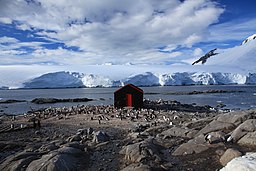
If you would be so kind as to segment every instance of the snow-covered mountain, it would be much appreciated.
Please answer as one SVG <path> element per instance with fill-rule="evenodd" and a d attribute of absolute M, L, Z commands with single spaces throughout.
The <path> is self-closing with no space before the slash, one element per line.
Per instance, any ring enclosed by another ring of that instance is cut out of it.
<path fill-rule="evenodd" d="M 216 68 L 220 67 L 237 68 L 237 70 L 243 70 L 251 72 L 255 72 L 256 70 L 256 39 L 254 39 L 256 35 L 256 34 L 246 39 L 247 41 L 241 45 L 237 46 L 236 47 L 222 50 L 218 50 L 219 54 L 212 57 L 208 59 L 206 65 L 211 66 L 215 66 Z"/>
<path fill-rule="evenodd" d="M 242 43 L 242 45 L 252 40 L 255 40 L 256 38 L 256 34 L 254 34 L 245 39 Z"/>
<path fill-rule="evenodd" d="M 62 88 L 67 87 L 65 88 L 74 87 L 82 87 L 84 86 L 79 73 L 75 73 L 67 72 L 61 71 L 63 72 L 48 73 L 41 76 L 28 81 L 24 83 L 24 88 Z"/>
<path fill-rule="evenodd" d="M 250 74 L 246 75 L 227 73 L 200 73 L 196 72 L 192 73 L 186 72 L 181 73 L 161 74 L 156 74 L 149 72 L 144 73 L 135 75 L 119 80 L 112 80 L 109 78 L 97 75 L 89 74 L 89 75 L 77 73 L 65 72 L 58 72 L 54 73 L 49 73 L 28 81 L 24 83 L 24 88 L 55 88 L 78 87 L 113 87 L 120 86 L 131 83 L 138 86 L 160 86 L 183 85 L 201 85 L 234 84 L 256 84 L 256 74 Z"/>
<path fill-rule="evenodd" d="M 158 86 L 181 85 L 194 85 L 225 84 L 256 84 L 256 43 L 255 34 L 246 39 L 247 41 L 238 46 L 227 49 L 217 49 L 216 51 L 217 55 L 211 56 L 204 65 L 145 65 L 91 65 L 65 68 L 65 66 L 57 66 L 53 68 L 49 67 L 35 66 L 0 66 L 0 89 L 15 88 L 55 88 L 78 87 L 104 87 L 121 86 L 130 83 L 140 86 Z M 77 71 L 75 72 L 67 72 L 69 71 Z"/>

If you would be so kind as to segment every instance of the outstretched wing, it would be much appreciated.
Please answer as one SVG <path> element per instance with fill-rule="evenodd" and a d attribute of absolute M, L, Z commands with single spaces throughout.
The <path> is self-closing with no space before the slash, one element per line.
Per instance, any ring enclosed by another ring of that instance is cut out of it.
<path fill-rule="evenodd" d="M 193 65 L 202 61 L 202 64 L 206 63 L 207 59 L 211 57 L 212 56 L 219 54 L 217 53 L 213 53 L 218 49 L 216 48 L 212 50 L 207 53 L 203 56 L 201 57 L 196 61 L 191 64 Z"/>

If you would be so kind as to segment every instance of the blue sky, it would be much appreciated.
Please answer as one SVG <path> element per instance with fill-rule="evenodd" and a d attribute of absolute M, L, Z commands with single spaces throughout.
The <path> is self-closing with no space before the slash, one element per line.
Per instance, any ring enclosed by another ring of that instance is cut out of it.
<path fill-rule="evenodd" d="M 88 0 L 80 1 L 58 0 L 54 1 L 48 0 L 0 0 L 0 65 L 18 65 L 16 64 L 29 65 L 35 64 L 44 65 L 67 65 L 86 64 L 144 64 L 161 65 L 181 64 L 188 65 L 195 59 L 212 49 L 217 48 L 224 49 L 237 46 L 247 37 L 255 33 L 256 23 L 256 14 L 254 9 L 256 1 L 252 0 L 240 1 L 242 0 L 187 0 L 183 1 L 175 0 L 143 0 L 139 1 L 135 0 L 107 0 L 103 1 L 99 0 Z"/>

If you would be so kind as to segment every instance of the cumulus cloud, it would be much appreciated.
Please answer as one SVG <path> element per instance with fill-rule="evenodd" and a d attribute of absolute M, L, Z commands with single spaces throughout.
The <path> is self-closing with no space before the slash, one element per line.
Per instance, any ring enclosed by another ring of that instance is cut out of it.
<path fill-rule="evenodd" d="M 194 58 L 195 57 L 198 57 L 202 55 L 203 55 L 204 52 L 203 51 L 201 48 L 196 48 L 193 53 Z"/>
<path fill-rule="evenodd" d="M 81 1 L 77 0 L 73 1 L 67 0 L 28 0 L 24 1 L 18 0 L 11 1 L 7 0 L 0 1 L 0 22 L 3 22 L 1 18 L 6 18 L 10 19 L 9 24 L 13 21 L 18 23 L 16 28 L 22 30 L 28 30 L 32 28 L 37 31 L 34 35 L 44 37 L 50 40 L 56 40 L 63 43 L 68 47 L 76 46 L 81 51 L 77 52 L 61 49 L 37 49 L 32 53 L 37 59 L 48 57 L 55 61 L 62 63 L 69 62 L 65 60 L 69 55 L 69 59 L 73 58 L 73 62 L 87 63 L 88 64 L 101 62 L 124 63 L 131 62 L 135 63 L 158 62 L 165 61 L 169 58 L 173 58 L 182 54 L 174 51 L 178 46 L 187 47 L 191 47 L 196 43 L 200 42 L 209 34 L 208 27 L 212 24 L 218 22 L 219 16 L 223 13 L 224 9 L 214 2 L 209 0 L 188 0 L 184 1 L 176 0 L 121 0 L 87 0 Z M 160 47 L 165 47 L 171 54 L 158 52 Z"/>

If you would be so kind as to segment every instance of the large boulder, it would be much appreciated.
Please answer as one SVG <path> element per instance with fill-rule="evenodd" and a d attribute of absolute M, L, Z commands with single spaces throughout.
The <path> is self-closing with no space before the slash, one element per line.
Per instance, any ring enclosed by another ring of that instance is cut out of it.
<path fill-rule="evenodd" d="M 167 130 L 162 132 L 160 135 L 164 136 L 164 138 L 166 137 L 170 137 L 172 136 L 177 137 L 192 138 L 193 138 L 198 131 L 192 129 L 188 129 L 176 127 L 173 127 Z"/>
<path fill-rule="evenodd" d="M 227 132 L 225 131 L 229 132 L 229 131 L 234 129 L 235 127 L 235 125 L 231 123 L 223 122 L 215 120 L 214 120 L 211 122 L 197 133 L 197 136 L 201 134 L 206 134 L 211 132 L 222 131 Z"/>
<path fill-rule="evenodd" d="M 228 148 L 230 149 L 227 149 L 223 155 L 222 155 L 220 159 L 220 164 L 221 162 L 222 166 L 226 166 L 228 162 L 237 157 L 243 156 L 241 155 L 243 154 L 239 151 L 235 149 L 231 148 Z"/>
<path fill-rule="evenodd" d="M 2 163 L 1 162 L 0 169 L 2 171 L 19 171 L 23 169 L 23 168 L 28 166 L 32 161 L 37 159 L 40 158 L 40 154 L 33 152 L 29 152 L 23 151 L 23 152 L 13 155 L 9 157 Z"/>
<path fill-rule="evenodd" d="M 68 138 L 69 143 L 70 142 L 81 141 L 82 139 L 80 135 L 79 134 L 75 134 L 77 135 L 74 135 Z"/>
<path fill-rule="evenodd" d="M 220 170 L 221 171 L 255 171 L 256 165 L 256 153 L 247 153 L 247 154 L 241 157 L 239 157 L 235 158 L 228 163 L 225 167 Z"/>
<path fill-rule="evenodd" d="M 63 171 L 78 170 L 78 167 L 81 160 L 81 158 L 85 157 L 85 153 L 79 149 L 78 149 L 71 147 L 64 147 L 57 150 L 53 151 L 48 154 L 42 156 L 40 159 L 32 161 L 28 166 L 26 170 L 27 171 L 40 171 L 44 170 L 57 171 L 61 170 Z"/>
<path fill-rule="evenodd" d="M 46 144 L 41 146 L 39 149 L 40 152 L 49 152 L 55 150 L 59 148 L 60 147 L 54 144 L 56 143 L 49 143 L 51 144 Z"/>
<path fill-rule="evenodd" d="M 241 124 L 232 132 L 231 136 L 234 142 L 238 141 L 238 140 L 249 132 L 251 132 L 256 131 L 256 119 L 251 119 L 247 120 Z"/>
<path fill-rule="evenodd" d="M 152 170 L 149 166 L 141 164 L 142 165 L 137 166 L 133 164 L 131 165 L 130 165 L 121 170 L 122 171 L 152 171 Z"/>
<path fill-rule="evenodd" d="M 102 131 L 96 131 L 98 132 L 93 132 L 93 138 L 92 142 L 97 143 L 99 143 L 109 141 L 109 137 L 110 138 L 108 134 Z"/>
<path fill-rule="evenodd" d="M 149 139 L 146 140 L 138 143 L 128 145 L 124 147 L 123 148 L 120 152 L 120 154 L 124 154 L 127 161 L 134 162 L 140 162 L 144 159 L 148 157 L 154 157 L 159 160 L 161 160 L 159 153 L 161 146 L 160 146 L 156 143 L 154 139 L 149 138 Z"/>
<path fill-rule="evenodd" d="M 236 126 L 240 125 L 242 123 L 248 119 L 252 118 L 251 117 L 251 114 L 249 112 L 243 111 L 234 111 L 236 112 L 232 112 L 224 114 L 218 115 L 217 121 L 228 123 L 234 124 Z"/>
<path fill-rule="evenodd" d="M 208 144 L 206 144 L 203 136 L 198 136 L 200 137 L 196 137 L 196 138 L 191 140 L 186 143 L 181 144 L 181 145 L 171 154 L 175 156 L 182 155 L 195 154 L 200 153 L 209 149 L 209 148 Z"/>
<path fill-rule="evenodd" d="M 256 147 L 256 131 L 254 132 L 250 132 L 248 133 L 244 136 L 237 142 L 239 145 L 246 146 L 251 146 Z"/>
<path fill-rule="evenodd" d="M 212 117 L 208 117 L 206 118 L 201 118 L 197 120 L 193 120 L 189 122 L 185 122 L 184 124 L 184 128 L 185 127 L 192 129 L 200 130 L 206 125 L 210 123 L 213 119 Z"/>

